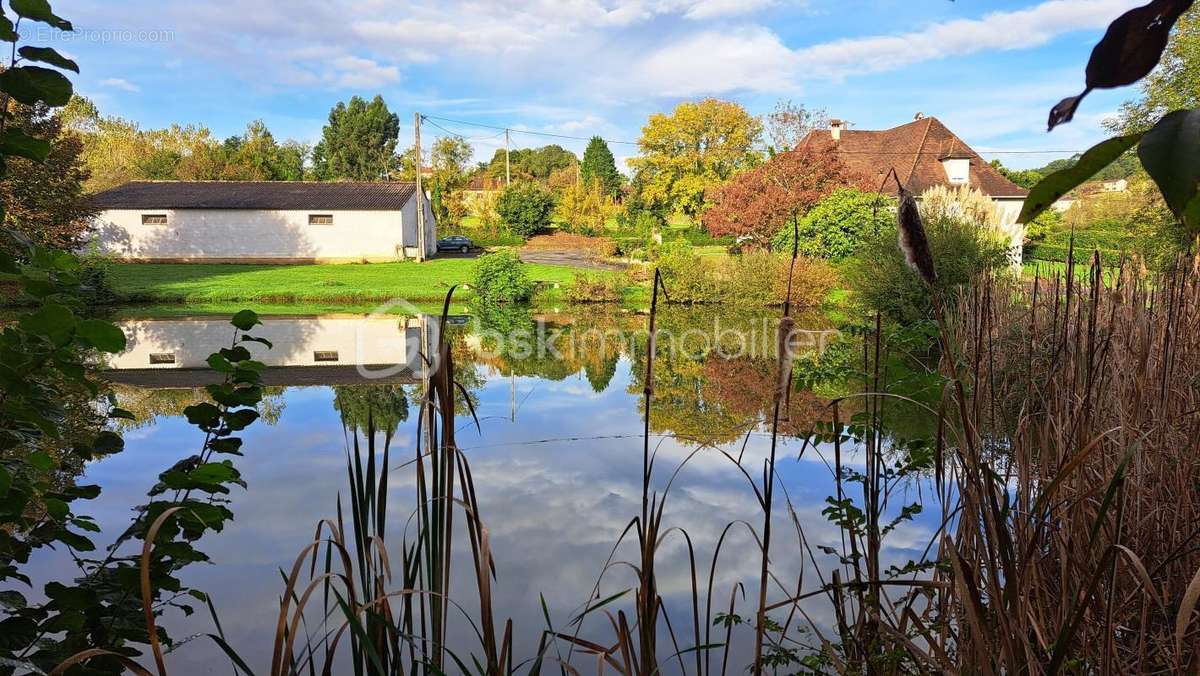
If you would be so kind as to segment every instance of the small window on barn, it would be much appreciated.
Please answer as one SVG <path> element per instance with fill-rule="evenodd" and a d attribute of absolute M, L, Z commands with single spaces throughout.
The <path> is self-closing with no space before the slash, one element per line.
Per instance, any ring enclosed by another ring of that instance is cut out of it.
<path fill-rule="evenodd" d="M 314 351 L 313 358 L 315 362 L 335 362 L 339 361 L 339 353 L 336 351 Z"/>
<path fill-rule="evenodd" d="M 175 364 L 175 353 L 151 353 L 149 356 L 149 364 Z"/>
<path fill-rule="evenodd" d="M 141 217 L 141 223 L 144 225 L 168 225 L 168 218 L 166 214 L 143 214 Z"/>
<path fill-rule="evenodd" d="M 333 225 L 333 215 L 329 214 L 309 214 L 308 221 L 309 225 Z"/>

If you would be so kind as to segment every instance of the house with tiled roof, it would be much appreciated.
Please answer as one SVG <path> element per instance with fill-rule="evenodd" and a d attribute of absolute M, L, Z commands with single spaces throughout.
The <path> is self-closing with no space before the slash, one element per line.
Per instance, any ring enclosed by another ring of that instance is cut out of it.
<path fill-rule="evenodd" d="M 974 188 L 990 197 L 996 205 L 995 225 L 1010 237 L 1014 254 L 1019 257 L 1024 230 L 1016 221 L 1028 192 L 1005 177 L 935 117 L 918 114 L 912 122 L 886 130 L 858 130 L 841 120 L 832 120 L 829 128 L 811 131 L 801 142 L 800 148 L 830 148 L 848 169 L 864 178 L 867 184 L 882 187 L 883 192 L 893 195 L 898 194 L 897 181 L 907 190 L 918 196 L 934 186 Z M 894 170 L 896 178 L 889 178 Z"/>
<path fill-rule="evenodd" d="M 94 195 L 93 202 L 99 211 L 94 223 L 94 245 L 102 252 L 120 259 L 162 262 L 292 263 L 303 262 L 373 262 L 432 256 L 436 250 L 436 223 L 427 200 L 419 200 L 414 182 L 207 181 L 134 181 Z M 418 219 L 418 208 L 424 210 L 423 219 Z"/>

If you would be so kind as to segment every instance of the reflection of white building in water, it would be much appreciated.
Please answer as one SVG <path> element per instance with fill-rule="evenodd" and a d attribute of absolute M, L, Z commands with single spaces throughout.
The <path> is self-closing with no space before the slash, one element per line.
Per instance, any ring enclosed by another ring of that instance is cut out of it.
<path fill-rule="evenodd" d="M 419 317 L 381 316 L 341 316 L 266 318 L 249 333 L 272 342 L 272 348 L 252 341 L 239 342 L 251 352 L 253 358 L 270 366 L 263 380 L 276 385 L 382 381 L 408 383 L 420 382 L 426 368 L 421 354 L 431 352 L 430 346 L 436 344 L 436 319 L 423 315 Z M 226 316 L 172 319 L 136 319 L 117 322 L 127 336 L 127 351 L 108 358 L 109 378 L 119 382 L 161 387 L 194 386 L 219 379 L 206 362 L 211 353 L 231 346 L 235 330 Z"/>

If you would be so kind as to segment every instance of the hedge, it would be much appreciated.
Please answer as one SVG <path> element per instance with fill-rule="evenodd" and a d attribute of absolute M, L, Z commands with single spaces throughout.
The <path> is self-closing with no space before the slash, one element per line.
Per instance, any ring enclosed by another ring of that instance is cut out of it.
<path fill-rule="evenodd" d="M 1068 245 L 1040 244 L 1029 244 L 1024 249 L 1024 258 L 1029 259 L 1047 261 L 1066 262 L 1068 254 L 1071 250 Z M 1119 250 L 1082 246 L 1077 239 L 1073 254 L 1074 263 L 1091 263 L 1094 251 L 1100 250 L 1102 264 L 1113 266 L 1120 264 L 1123 253 Z"/>

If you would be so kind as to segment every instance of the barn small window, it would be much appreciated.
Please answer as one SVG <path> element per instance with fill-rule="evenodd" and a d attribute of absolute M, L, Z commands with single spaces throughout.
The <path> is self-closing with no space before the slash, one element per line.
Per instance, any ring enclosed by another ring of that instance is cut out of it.
<path fill-rule="evenodd" d="M 313 358 L 315 362 L 335 362 L 339 361 L 339 353 L 336 351 L 314 351 Z"/>
<path fill-rule="evenodd" d="M 149 356 L 149 364 L 175 364 L 175 353 L 151 353 Z"/>
<path fill-rule="evenodd" d="M 308 217 L 308 221 L 309 225 L 333 225 L 333 215 L 329 214 L 310 214 Z"/>
<path fill-rule="evenodd" d="M 168 225 L 168 218 L 166 214 L 143 214 L 141 217 L 141 223 L 144 225 Z"/>

